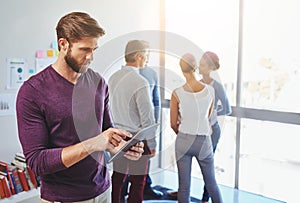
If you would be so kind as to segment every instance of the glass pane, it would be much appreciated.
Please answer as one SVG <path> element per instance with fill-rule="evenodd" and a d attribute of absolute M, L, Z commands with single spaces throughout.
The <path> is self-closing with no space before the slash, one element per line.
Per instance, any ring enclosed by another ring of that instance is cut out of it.
<path fill-rule="evenodd" d="M 296 125 L 285 124 L 247 119 L 242 119 L 241 137 L 240 172 L 239 183 L 240 189 L 252 192 L 273 198 L 289 202 L 297 202 L 299 198 L 296 189 L 300 179 L 300 159 L 299 155 L 300 153 L 299 144 L 300 138 L 299 136 L 300 126 Z"/>
<path fill-rule="evenodd" d="M 214 159 L 215 157 L 215 170 L 217 181 L 219 184 L 226 185 L 232 187 L 234 187 L 235 167 L 235 160 L 236 132 L 236 118 L 230 117 L 220 117 L 218 118 L 221 130 L 221 136 L 215 152 Z"/>
<path fill-rule="evenodd" d="M 300 57 L 299 59 L 300 30 L 297 25 L 300 17 L 299 9 L 300 3 L 296 0 L 288 0 L 283 3 L 280 1 L 266 0 L 264 1 L 256 0 L 244 1 L 244 24 L 243 43 L 242 78 L 243 80 L 241 105 L 245 107 L 273 110 L 295 112 L 300 112 L 300 103 L 297 99 L 297 93 L 294 91 L 300 88 Z"/>
<path fill-rule="evenodd" d="M 170 92 L 176 87 L 180 86 L 182 74 L 178 64 L 180 56 L 187 52 L 194 54 L 198 63 L 203 52 L 204 51 L 213 51 L 220 57 L 220 69 L 211 76 L 220 81 L 225 85 L 231 105 L 235 105 L 236 75 L 237 71 L 238 19 L 238 0 L 219 1 L 215 0 L 206 1 L 204 0 L 188 0 L 184 1 L 180 0 L 166 0 L 166 14 L 165 21 L 166 31 L 177 34 L 192 44 L 179 42 L 171 39 L 168 33 L 166 35 L 165 44 L 167 53 L 166 54 L 165 65 L 167 70 L 165 76 L 166 83 L 165 99 L 170 99 Z M 179 50 L 174 51 L 174 46 L 178 44 L 180 45 Z"/>
<path fill-rule="evenodd" d="M 176 161 L 175 154 L 175 142 L 176 136 L 175 132 L 171 129 L 170 124 L 170 110 L 166 108 L 163 108 L 162 111 L 162 123 L 161 121 L 162 129 L 162 149 L 161 153 L 162 157 L 161 166 L 163 169 L 167 169 L 177 171 Z"/>

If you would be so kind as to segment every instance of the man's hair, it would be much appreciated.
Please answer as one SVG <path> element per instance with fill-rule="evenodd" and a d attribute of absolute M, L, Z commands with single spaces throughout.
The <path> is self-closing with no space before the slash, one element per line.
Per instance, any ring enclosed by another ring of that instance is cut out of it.
<path fill-rule="evenodd" d="M 57 37 L 57 41 L 61 38 L 65 38 L 70 43 L 75 42 L 84 38 L 89 37 L 99 37 L 104 35 L 105 33 L 104 29 L 100 27 L 96 20 L 90 17 L 91 16 L 86 13 L 80 12 L 72 12 L 62 17 L 59 21 L 56 27 Z"/>
<path fill-rule="evenodd" d="M 149 43 L 147 41 L 141 40 L 132 40 L 128 42 L 125 49 L 125 61 L 128 62 L 135 62 L 136 60 L 136 55 L 139 53 L 145 52 L 148 48 L 149 50 Z"/>

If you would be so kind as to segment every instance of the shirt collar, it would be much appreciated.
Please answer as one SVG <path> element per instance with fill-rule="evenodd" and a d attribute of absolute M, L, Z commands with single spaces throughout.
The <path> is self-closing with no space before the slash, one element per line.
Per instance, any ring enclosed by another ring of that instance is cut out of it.
<path fill-rule="evenodd" d="M 132 66 L 122 66 L 122 69 L 128 70 L 132 70 L 138 73 L 139 73 L 139 68 Z"/>

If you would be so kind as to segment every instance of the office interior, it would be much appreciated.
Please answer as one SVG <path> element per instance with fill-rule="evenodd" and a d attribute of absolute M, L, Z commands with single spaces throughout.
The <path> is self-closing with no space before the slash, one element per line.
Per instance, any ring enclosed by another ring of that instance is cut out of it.
<path fill-rule="evenodd" d="M 56 41 L 55 27 L 60 17 L 71 11 L 83 11 L 88 13 L 98 21 L 107 33 L 99 41 L 99 48 L 94 54 L 94 60 L 90 67 L 97 71 L 107 79 L 124 64 L 123 55 L 126 42 L 132 39 L 143 39 L 149 41 L 151 46 L 150 58 L 148 64 L 156 70 L 159 76 L 162 106 L 161 115 L 161 133 L 157 139 L 159 152 L 151 161 L 151 175 L 153 179 L 153 185 L 160 185 L 176 190 L 178 186 L 174 144 L 176 136 L 170 127 L 169 114 L 169 103 L 172 90 L 182 85 L 184 80 L 179 67 L 179 57 L 188 52 L 193 53 L 199 60 L 203 51 L 213 51 L 219 55 L 221 67 L 213 76 L 224 84 L 233 111 L 231 115 L 219 117 L 222 133 L 215 155 L 215 167 L 216 177 L 226 203 L 247 202 L 256 203 L 279 202 L 298 203 L 297 187 L 300 180 L 300 151 L 299 145 L 300 119 L 300 102 L 298 102 L 300 85 L 300 58 L 299 54 L 300 38 L 300 30 L 298 24 L 300 3 L 296 0 L 250 0 L 229 0 L 225 1 L 215 0 L 112 0 L 108 1 L 100 0 L 55 0 L 49 1 L 27 0 L 6 0 L 1 2 L 0 11 L 1 38 L 0 59 L 0 100 L 1 104 L 0 115 L 0 160 L 10 162 L 16 153 L 22 151 L 18 138 L 14 102 L 20 84 L 38 71 L 46 64 L 54 60 L 56 52 L 50 53 Z M 195 160 L 193 163 L 191 196 L 201 199 L 203 182 L 201 172 Z M 0 202 L 38 202 L 39 190 L 5 199 Z M 22 73 L 11 70 L 10 62 L 18 62 L 22 64 Z"/>

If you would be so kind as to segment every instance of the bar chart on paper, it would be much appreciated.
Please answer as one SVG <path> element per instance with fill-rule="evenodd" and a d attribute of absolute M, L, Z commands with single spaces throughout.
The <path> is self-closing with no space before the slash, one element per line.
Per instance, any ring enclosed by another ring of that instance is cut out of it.
<path fill-rule="evenodd" d="M 0 94 L 0 116 L 16 115 L 15 114 L 15 96 L 16 98 L 15 94 Z"/>

